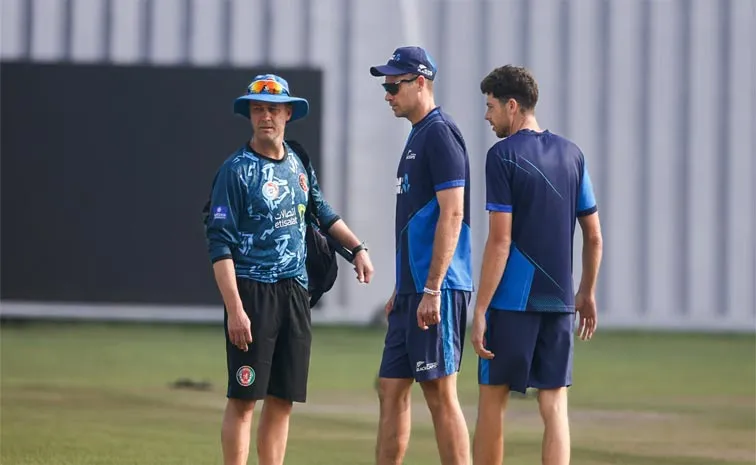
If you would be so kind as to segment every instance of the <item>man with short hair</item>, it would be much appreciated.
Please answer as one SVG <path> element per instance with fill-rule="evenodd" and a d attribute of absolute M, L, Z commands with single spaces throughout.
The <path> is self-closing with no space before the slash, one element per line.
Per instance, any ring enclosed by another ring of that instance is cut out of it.
<path fill-rule="evenodd" d="M 247 464 L 253 412 L 256 401 L 264 399 L 257 437 L 258 462 L 262 465 L 281 465 L 284 461 L 292 402 L 305 402 L 306 396 L 311 344 L 311 318 L 308 291 L 306 232 L 308 205 L 313 205 L 320 228 L 353 253 L 355 271 L 360 282 L 369 283 L 374 270 L 365 247 L 322 197 L 315 173 L 284 140 L 286 124 L 307 116 L 309 108 L 308 100 L 291 96 L 287 81 L 275 74 L 257 75 L 243 95 L 234 101 L 234 112 L 250 119 L 253 131 L 252 139 L 230 156 L 220 167 L 213 183 L 206 233 L 215 278 L 224 302 L 228 377 L 227 402 L 221 434 L 224 464 Z"/>
<path fill-rule="evenodd" d="M 494 70 L 481 81 L 480 89 L 487 99 L 486 119 L 500 140 L 488 152 L 486 162 L 486 208 L 489 212 L 489 231 L 484 253 L 471 334 L 472 344 L 479 357 L 479 406 L 473 447 L 474 465 L 499 465 L 504 458 L 503 421 L 509 390 L 525 393 L 528 386 L 538 389 L 539 410 L 545 427 L 542 447 L 543 465 L 567 465 L 570 459 L 570 437 L 567 410 L 567 389 L 572 383 L 573 337 L 576 312 L 580 315 L 579 336 L 590 340 L 597 326 L 595 290 L 602 253 L 602 239 L 596 202 L 583 153 L 572 141 L 539 127 L 535 115 L 539 87 L 530 72 L 524 68 L 507 65 Z M 576 217 L 583 233 L 582 276 L 577 294 L 573 294 L 572 273 L 573 239 Z"/>
<path fill-rule="evenodd" d="M 432 417 L 442 465 L 469 464 L 469 440 L 467 428 L 457 396 L 456 382 L 461 360 L 466 324 L 466 313 L 472 291 L 471 248 L 469 201 L 470 184 L 468 155 L 460 130 L 449 115 L 435 105 L 432 84 L 438 70 L 429 54 L 421 47 L 400 47 L 386 64 L 370 68 L 372 76 L 384 76 L 385 98 L 396 117 L 408 119 L 413 125 L 400 159 L 396 181 L 396 282 L 394 291 L 385 308 L 389 320 L 379 377 L 380 419 L 375 458 L 379 465 L 401 463 L 407 449 L 410 433 L 410 390 L 414 381 L 419 381 Z"/>

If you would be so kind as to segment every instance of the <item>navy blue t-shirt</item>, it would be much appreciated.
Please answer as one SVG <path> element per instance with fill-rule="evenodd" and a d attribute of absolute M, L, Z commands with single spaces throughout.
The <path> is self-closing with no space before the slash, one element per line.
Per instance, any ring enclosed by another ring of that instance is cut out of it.
<path fill-rule="evenodd" d="M 422 293 L 428 276 L 432 257 L 434 237 L 440 209 L 436 196 L 437 191 L 457 187 L 464 187 L 464 217 L 458 243 L 446 275 L 443 280 L 441 289 L 473 291 L 471 258 L 469 164 L 468 154 L 460 130 L 450 117 L 438 107 L 412 127 L 398 166 L 396 185 L 396 287 L 399 294 Z"/>
<path fill-rule="evenodd" d="M 488 151 L 486 163 L 487 210 L 497 212 L 513 212 L 512 243 L 504 274 L 491 303 L 492 308 L 503 310 L 526 311 L 574 312 L 573 272 L 573 237 L 577 217 L 597 212 L 596 201 L 583 154 L 573 142 L 547 131 L 539 133 L 526 128 L 498 142 Z"/>

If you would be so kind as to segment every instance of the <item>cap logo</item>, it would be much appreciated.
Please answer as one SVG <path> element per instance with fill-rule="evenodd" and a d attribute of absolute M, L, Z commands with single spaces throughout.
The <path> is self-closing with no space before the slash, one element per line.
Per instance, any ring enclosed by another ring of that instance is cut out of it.
<path fill-rule="evenodd" d="M 417 71 L 422 74 L 426 76 L 432 76 L 433 74 L 433 72 L 424 65 L 419 63 Z"/>

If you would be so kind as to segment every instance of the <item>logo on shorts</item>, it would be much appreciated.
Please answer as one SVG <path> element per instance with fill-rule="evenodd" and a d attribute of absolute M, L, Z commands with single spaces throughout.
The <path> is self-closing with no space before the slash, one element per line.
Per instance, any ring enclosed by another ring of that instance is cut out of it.
<path fill-rule="evenodd" d="M 236 378 L 238 383 L 243 387 L 247 387 L 253 384 L 255 380 L 255 371 L 249 366 L 244 365 L 240 367 L 236 373 Z"/>
<path fill-rule="evenodd" d="M 438 367 L 438 363 L 437 362 L 433 362 L 427 363 L 424 361 L 418 361 L 416 364 L 416 372 L 420 372 L 432 370 Z"/>
<path fill-rule="evenodd" d="M 299 185 L 303 192 L 307 193 L 309 189 L 307 180 L 307 176 L 303 173 L 299 173 Z"/>
<path fill-rule="evenodd" d="M 265 199 L 270 200 L 275 200 L 279 195 L 279 188 L 278 184 L 273 181 L 269 181 L 264 183 L 262 187 L 262 194 Z"/>

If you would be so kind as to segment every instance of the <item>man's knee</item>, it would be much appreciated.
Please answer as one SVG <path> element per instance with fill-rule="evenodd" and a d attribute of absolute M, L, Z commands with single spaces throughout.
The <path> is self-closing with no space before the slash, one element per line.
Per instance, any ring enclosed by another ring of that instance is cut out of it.
<path fill-rule="evenodd" d="M 545 422 L 558 418 L 563 417 L 567 415 L 567 390 L 566 386 L 561 388 L 553 389 L 540 389 L 538 393 L 539 410 L 542 417 Z"/>
<path fill-rule="evenodd" d="M 380 378 L 378 385 L 378 393 L 380 405 L 382 410 L 386 409 L 398 411 L 409 409 L 410 405 L 410 392 L 413 380 L 409 379 Z"/>
<path fill-rule="evenodd" d="M 432 380 L 420 382 L 429 409 L 433 412 L 442 412 L 452 408 L 456 408 L 458 402 L 456 380 L 456 373 L 448 376 L 443 377 Z"/>
<path fill-rule="evenodd" d="M 265 399 L 264 404 L 264 408 L 278 414 L 290 415 L 293 408 L 293 402 L 289 400 L 284 399 L 274 396 L 268 395 Z"/>
<path fill-rule="evenodd" d="M 255 400 L 238 399 L 234 398 L 228 398 L 227 403 L 227 410 L 233 413 L 236 417 L 241 418 L 247 418 L 252 416 L 256 402 Z"/>

